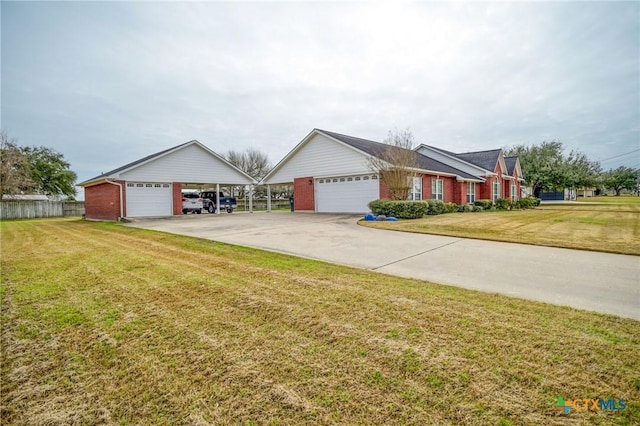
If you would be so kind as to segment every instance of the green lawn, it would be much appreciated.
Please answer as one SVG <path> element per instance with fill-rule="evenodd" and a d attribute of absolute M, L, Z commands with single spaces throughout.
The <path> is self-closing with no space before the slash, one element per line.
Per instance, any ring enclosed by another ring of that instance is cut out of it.
<path fill-rule="evenodd" d="M 543 205 L 537 209 L 510 211 L 488 211 L 477 213 L 453 213 L 395 222 L 373 222 L 359 221 L 363 226 L 410 232 L 432 234 L 559 247 L 627 254 L 640 255 L 640 202 L 622 204 L 590 204 L 584 203 Z"/>
<path fill-rule="evenodd" d="M 636 424 L 640 423 L 640 322 L 545 304 L 455 288 L 203 240 L 124 227 L 117 224 L 54 219 L 1 222 L 1 341 L 0 400 L 2 424 L 269 424 L 274 425 L 325 424 Z M 564 417 L 553 408 L 556 397 L 626 399 L 626 411 L 572 412 Z"/>
<path fill-rule="evenodd" d="M 640 197 L 631 195 L 622 195 L 620 196 L 608 196 L 586 197 L 577 197 L 576 202 L 592 203 L 602 203 L 621 204 L 625 204 L 640 205 Z"/>

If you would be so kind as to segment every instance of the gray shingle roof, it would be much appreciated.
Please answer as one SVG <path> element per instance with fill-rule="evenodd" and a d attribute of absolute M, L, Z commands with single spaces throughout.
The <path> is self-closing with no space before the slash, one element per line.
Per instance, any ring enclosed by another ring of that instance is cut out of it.
<path fill-rule="evenodd" d="M 505 157 L 505 162 L 507 169 L 507 171 L 508 175 L 513 176 L 516 164 L 518 157 Z"/>
<path fill-rule="evenodd" d="M 454 154 L 454 155 L 463 160 L 481 167 L 492 172 L 494 171 L 501 151 L 501 149 L 496 149 L 492 150 L 473 152 Z"/>
<path fill-rule="evenodd" d="M 389 146 L 387 144 L 327 131 L 319 129 L 314 129 L 320 132 L 375 157 L 380 157 L 381 153 Z M 418 165 L 420 169 L 456 175 L 466 179 L 482 180 L 482 178 L 465 172 L 441 162 L 418 153 Z"/>

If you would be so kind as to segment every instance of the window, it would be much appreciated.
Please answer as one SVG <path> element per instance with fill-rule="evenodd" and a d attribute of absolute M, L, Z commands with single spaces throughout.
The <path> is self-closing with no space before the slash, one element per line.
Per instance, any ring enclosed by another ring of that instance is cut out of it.
<path fill-rule="evenodd" d="M 355 181 L 359 181 L 362 179 L 359 177 L 355 177 Z"/>
<path fill-rule="evenodd" d="M 500 184 L 498 179 L 496 178 L 493 183 L 493 200 L 494 204 L 496 203 L 498 198 L 500 198 Z"/>
<path fill-rule="evenodd" d="M 171 186 L 168 184 L 163 184 L 163 188 L 168 188 Z"/>
<path fill-rule="evenodd" d="M 409 180 L 410 189 L 409 196 L 409 200 L 422 200 L 422 178 L 418 176 L 419 177 L 410 177 Z"/>
<path fill-rule="evenodd" d="M 517 187 L 516 183 L 514 182 L 512 182 L 511 187 L 511 197 L 512 201 L 516 201 L 518 200 Z"/>
<path fill-rule="evenodd" d="M 154 187 L 156 188 L 160 188 L 163 186 L 160 184 L 155 184 Z"/>
<path fill-rule="evenodd" d="M 348 177 L 347 180 L 348 181 L 350 182 L 354 180 L 353 179 L 352 177 Z"/>
<path fill-rule="evenodd" d="M 369 176 L 365 176 L 364 175 L 363 180 L 369 180 Z"/>
<path fill-rule="evenodd" d="M 439 179 L 435 178 L 437 179 L 432 179 L 432 198 L 438 200 L 443 200 L 443 187 L 444 187 L 442 179 Z"/>
<path fill-rule="evenodd" d="M 377 175 L 373 175 L 371 178 L 373 179 L 371 180 L 377 180 L 378 178 L 378 176 Z"/>
<path fill-rule="evenodd" d="M 340 178 L 340 182 L 345 182 L 346 179 L 344 178 Z"/>
<path fill-rule="evenodd" d="M 136 184 L 136 187 L 144 187 L 144 184 L 140 183 Z"/>
<path fill-rule="evenodd" d="M 134 187 L 134 184 L 132 183 L 127 183 L 127 187 Z"/>
<path fill-rule="evenodd" d="M 467 182 L 467 204 L 473 204 L 475 201 L 475 182 Z"/>
<path fill-rule="evenodd" d="M 147 182 L 146 187 L 153 187 L 153 184 L 148 183 Z"/>

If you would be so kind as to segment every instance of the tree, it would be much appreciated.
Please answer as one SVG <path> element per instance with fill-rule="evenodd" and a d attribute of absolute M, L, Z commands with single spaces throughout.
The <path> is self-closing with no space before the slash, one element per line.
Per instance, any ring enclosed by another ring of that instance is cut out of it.
<path fill-rule="evenodd" d="M 558 141 L 544 142 L 539 145 L 519 145 L 505 149 L 505 156 L 519 156 L 524 179 L 532 187 L 534 196 L 540 197 L 540 191 L 562 188 L 577 188 L 595 186 L 597 182 L 601 167 L 599 163 L 588 159 L 586 155 L 576 150 L 572 150 L 566 157 L 563 153 L 564 149 L 563 144 Z"/>
<path fill-rule="evenodd" d="M 598 179 L 601 172 L 601 166 L 599 162 L 589 160 L 586 155 L 576 150 L 572 150 L 565 160 L 565 186 L 572 188 L 580 188 L 593 187 L 597 185 Z"/>
<path fill-rule="evenodd" d="M 32 180 L 35 182 L 35 190 L 40 193 L 50 196 L 65 196 L 70 198 L 74 198 L 76 193 L 75 186 L 77 175 L 69 169 L 70 165 L 64 158 L 63 154 L 57 152 L 51 148 L 43 147 L 22 147 L 22 153 L 28 158 Z"/>
<path fill-rule="evenodd" d="M 389 131 L 387 137 L 383 142 L 385 146 L 381 147 L 369 161 L 369 166 L 374 172 L 379 173 L 382 181 L 385 185 L 392 199 L 397 200 L 407 200 L 411 187 L 411 178 L 418 175 L 417 170 L 419 168 L 418 155 L 413 149 L 414 139 L 411 130 L 407 129 L 403 131 Z"/>
<path fill-rule="evenodd" d="M 266 153 L 254 148 L 248 148 L 244 151 L 229 150 L 225 156 L 228 161 L 255 179 L 258 180 L 262 179 L 268 172 L 271 168 L 271 164 Z M 233 188 L 240 198 L 245 197 L 245 190 L 244 186 L 238 186 Z"/>
<path fill-rule="evenodd" d="M 614 190 L 617 196 L 619 196 L 622 189 L 635 190 L 638 184 L 638 176 L 639 172 L 631 168 L 623 166 L 621 166 L 614 170 L 610 170 L 603 175 L 603 185 L 608 189 Z"/>
<path fill-rule="evenodd" d="M 17 145 L 15 139 L 9 137 L 4 130 L 0 132 L 0 195 L 13 195 L 34 192 L 35 184 L 31 176 L 31 171 L 29 165 L 29 160 Z"/>

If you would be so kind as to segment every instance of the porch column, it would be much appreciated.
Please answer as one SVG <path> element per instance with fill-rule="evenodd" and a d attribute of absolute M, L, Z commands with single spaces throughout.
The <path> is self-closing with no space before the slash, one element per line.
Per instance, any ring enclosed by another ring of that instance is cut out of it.
<path fill-rule="evenodd" d="M 249 212 L 252 213 L 253 213 L 253 185 L 249 185 Z"/>
<path fill-rule="evenodd" d="M 271 212 L 271 196 L 270 185 L 267 185 L 267 212 Z"/>
<path fill-rule="evenodd" d="M 220 199 L 219 195 L 220 191 L 220 183 L 216 184 L 216 214 L 220 214 Z"/>

